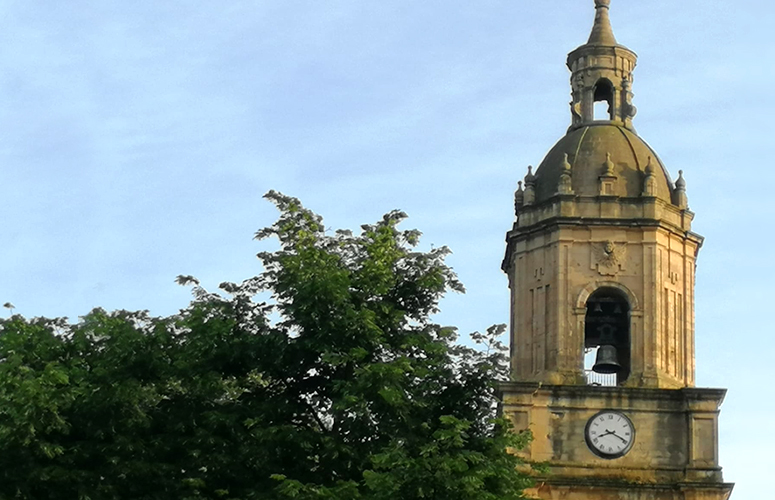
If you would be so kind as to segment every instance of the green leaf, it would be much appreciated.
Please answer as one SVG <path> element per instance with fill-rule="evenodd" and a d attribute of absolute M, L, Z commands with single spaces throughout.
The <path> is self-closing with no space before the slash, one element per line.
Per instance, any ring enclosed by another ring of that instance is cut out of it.
<path fill-rule="evenodd" d="M 265 269 L 260 275 L 219 286 L 225 296 L 207 291 L 192 276 L 180 275 L 177 281 L 192 284 L 193 301 L 187 308 L 170 317 L 152 317 L 146 312 L 93 310 L 73 324 L 61 319 L 0 318 L 0 498 L 41 499 L 192 499 L 409 500 L 420 499 L 470 500 L 518 499 L 531 480 L 512 451 L 528 443 L 530 435 L 513 433 L 507 421 L 496 417 L 496 379 L 505 377 L 506 357 L 498 340 L 504 330 L 497 325 L 473 336 L 477 349 L 457 344 L 457 329 L 432 322 L 443 294 L 464 289 L 444 260 L 450 251 L 445 247 L 420 251 L 420 231 L 399 229 L 407 214 L 395 210 L 357 233 L 347 230 L 326 231 L 321 217 L 303 206 L 297 199 L 272 191 L 265 196 L 280 210 L 276 223 L 256 233 L 256 239 L 277 238 L 279 248 L 258 253 Z"/>

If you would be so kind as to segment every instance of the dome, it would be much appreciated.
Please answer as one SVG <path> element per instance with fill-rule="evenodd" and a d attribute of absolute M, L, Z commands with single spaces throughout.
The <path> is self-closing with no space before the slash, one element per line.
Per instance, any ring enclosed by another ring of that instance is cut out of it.
<path fill-rule="evenodd" d="M 655 186 L 655 197 L 671 203 L 671 183 L 666 170 L 656 154 L 638 135 L 622 126 L 606 123 L 588 125 L 572 130 L 555 144 L 546 156 L 535 173 L 535 202 L 539 203 L 547 200 L 557 194 L 566 153 L 572 168 L 572 188 L 576 196 L 596 196 L 600 195 L 599 178 L 604 172 L 608 153 L 614 165 L 613 172 L 618 179 L 617 195 L 623 197 L 638 198 L 642 196 L 644 186 L 645 168 L 651 158 L 652 164 L 660 168 L 654 168 Z"/>

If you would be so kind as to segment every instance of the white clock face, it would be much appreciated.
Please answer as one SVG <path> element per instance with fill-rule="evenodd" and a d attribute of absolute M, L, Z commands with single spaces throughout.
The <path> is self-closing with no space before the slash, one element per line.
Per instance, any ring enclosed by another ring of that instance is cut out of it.
<path fill-rule="evenodd" d="M 600 457 L 609 459 L 621 457 L 629 451 L 633 444 L 635 436 L 635 429 L 629 418 L 620 412 L 612 411 L 602 411 L 588 420 L 585 431 L 585 437 L 590 450 Z"/>

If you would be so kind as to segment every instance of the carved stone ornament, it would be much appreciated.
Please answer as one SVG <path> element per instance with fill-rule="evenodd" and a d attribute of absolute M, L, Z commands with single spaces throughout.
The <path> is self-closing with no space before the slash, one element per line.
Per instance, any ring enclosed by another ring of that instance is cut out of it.
<path fill-rule="evenodd" d="M 584 88 L 585 80 L 584 74 L 580 72 L 579 72 L 575 74 L 574 79 L 575 89 L 580 90 Z"/>
<path fill-rule="evenodd" d="M 578 119 L 579 121 L 582 117 L 581 104 L 580 102 L 570 102 L 571 112 L 574 119 Z"/>
<path fill-rule="evenodd" d="M 610 241 L 601 242 L 593 244 L 592 267 L 598 271 L 602 276 L 614 276 L 624 269 L 625 265 L 626 247 L 626 243 L 621 243 L 617 244 L 609 240 Z"/>

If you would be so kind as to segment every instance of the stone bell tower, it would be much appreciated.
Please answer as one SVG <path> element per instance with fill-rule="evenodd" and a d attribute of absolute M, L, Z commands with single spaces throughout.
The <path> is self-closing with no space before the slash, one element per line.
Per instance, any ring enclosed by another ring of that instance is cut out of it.
<path fill-rule="evenodd" d="M 519 428 L 531 430 L 535 439 L 524 453 L 529 460 L 549 463 L 550 473 L 539 481 L 535 494 L 544 499 L 714 499 L 728 499 L 733 485 L 723 482 L 718 460 L 718 413 L 726 390 L 695 388 L 694 343 L 694 281 L 696 260 L 703 238 L 690 230 L 694 214 L 689 210 L 682 171 L 674 184 L 656 152 L 633 130 L 632 77 L 638 56 L 616 41 L 609 19 L 610 0 L 595 0 L 596 14 L 590 40 L 570 53 L 566 62 L 571 73 L 571 126 L 534 171 L 531 166 L 515 194 L 516 222 L 507 235 L 507 250 L 503 264 L 511 289 L 511 352 L 512 382 L 503 385 L 503 410 Z"/>

